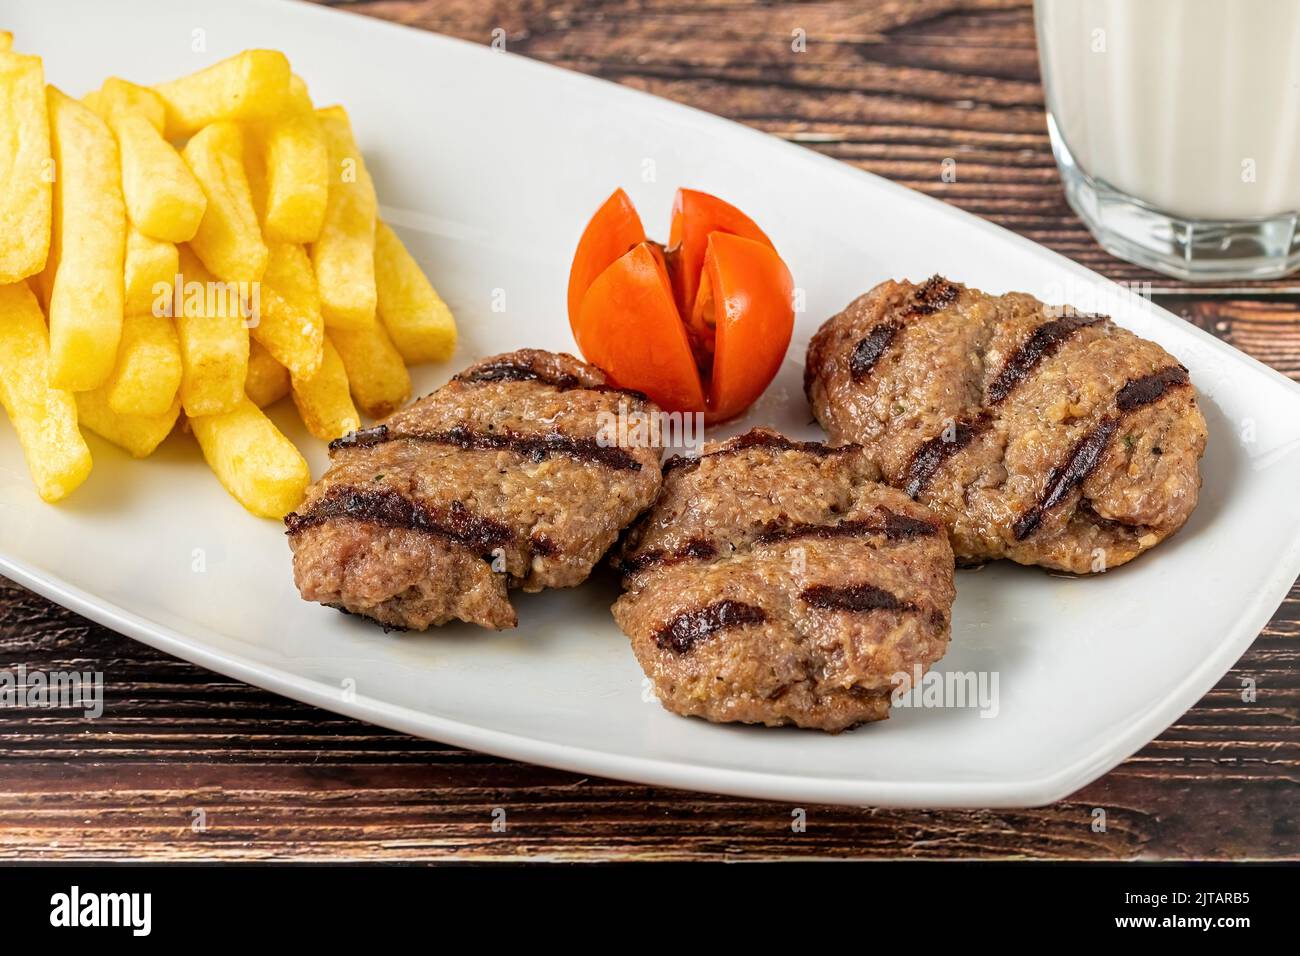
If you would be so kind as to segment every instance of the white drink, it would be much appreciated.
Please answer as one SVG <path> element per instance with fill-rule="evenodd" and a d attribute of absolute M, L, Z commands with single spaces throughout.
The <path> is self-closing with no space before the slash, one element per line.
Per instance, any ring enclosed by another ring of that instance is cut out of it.
<path fill-rule="evenodd" d="M 1070 189 L 1069 158 L 1096 188 L 1136 199 L 1170 216 L 1195 222 L 1292 217 L 1300 210 L 1300 0 L 1036 0 L 1035 11 L 1048 110 L 1055 125 L 1057 155 Z M 1264 244 L 1256 253 L 1263 256 L 1290 255 L 1293 245 Z M 1089 200 L 1070 193 L 1076 208 Z M 1198 258 L 1183 251 L 1175 255 L 1190 262 Z M 1211 269 L 1225 275 L 1230 268 Z"/>

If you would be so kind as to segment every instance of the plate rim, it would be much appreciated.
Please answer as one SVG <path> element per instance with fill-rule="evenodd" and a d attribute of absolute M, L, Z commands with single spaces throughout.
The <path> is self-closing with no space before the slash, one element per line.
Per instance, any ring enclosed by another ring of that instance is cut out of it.
<path fill-rule="evenodd" d="M 1116 736 L 1055 771 L 1035 776 L 1019 775 L 996 781 L 904 781 L 843 779 L 704 766 L 547 741 L 451 719 L 359 694 L 349 701 L 334 687 L 239 653 L 217 650 L 198 639 L 75 587 L 55 573 L 46 573 L 0 551 L 0 572 L 21 585 L 105 627 L 207 669 L 322 709 L 402 732 L 521 761 L 638 783 L 759 799 L 862 806 L 929 808 L 1016 808 L 1052 804 L 1096 780 L 1160 734 L 1216 684 L 1257 637 L 1300 575 L 1300 536 L 1279 554 L 1271 575 L 1247 596 L 1235 624 L 1215 648 L 1173 688 Z M 1119 287 L 1115 281 L 1039 243 L 949 203 L 741 123 L 605 79 L 507 52 L 516 69 L 543 71 L 552 78 L 668 114 L 673 121 L 713 127 L 794 152 L 827 172 L 858 182 L 866 176 L 875 188 L 895 191 L 939 214 L 1010 242 L 1069 271 L 1091 284 Z M 1300 383 L 1141 296 L 1129 296 L 1132 308 L 1197 339 L 1243 369 L 1283 384 L 1300 405 Z M 356 14 L 353 25 L 379 33 L 403 34 L 434 45 L 450 44 L 479 57 L 502 55 L 467 40 Z M 311 16 L 326 18 L 352 13 L 298 0 L 280 0 Z M 269 0 L 243 0 L 245 5 L 269 6 Z"/>

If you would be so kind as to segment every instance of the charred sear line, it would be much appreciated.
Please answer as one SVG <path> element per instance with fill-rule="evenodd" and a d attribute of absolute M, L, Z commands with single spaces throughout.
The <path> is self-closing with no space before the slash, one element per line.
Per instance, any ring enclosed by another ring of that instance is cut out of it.
<path fill-rule="evenodd" d="M 549 374 L 527 363 L 512 361 L 499 361 L 481 365 L 454 376 L 452 380 L 464 384 L 530 381 L 535 381 L 552 387 L 559 391 L 582 389 L 600 393 L 611 393 L 623 395 L 639 403 L 647 402 L 647 396 L 641 392 L 604 383 L 587 383 L 575 376 L 567 373 Z"/>
<path fill-rule="evenodd" d="M 1045 359 L 1057 352 L 1062 345 L 1080 329 L 1106 321 L 1106 316 L 1079 314 L 1055 319 L 1039 325 L 1015 351 L 988 388 L 987 400 L 990 405 L 1000 403 Z"/>
<path fill-rule="evenodd" d="M 855 612 L 868 612 L 878 610 L 915 611 L 916 605 L 901 600 L 891 592 L 868 583 L 847 585 L 813 585 L 801 591 L 800 598 L 810 606 L 825 610 Z"/>
<path fill-rule="evenodd" d="M 457 499 L 448 508 L 435 511 L 394 491 L 380 491 L 342 486 L 333 489 L 302 513 L 292 513 L 284 519 L 288 535 L 294 535 L 317 525 L 336 520 L 358 521 L 440 536 L 480 554 L 484 554 L 513 540 L 513 532 L 502 523 L 472 513 Z"/>
<path fill-rule="evenodd" d="M 663 464 L 664 475 L 676 470 L 689 470 L 695 468 L 705 459 L 712 459 L 740 453 L 755 448 L 760 448 L 781 451 L 794 451 L 821 457 L 854 453 L 860 450 L 861 446 L 854 444 L 831 446 L 818 442 L 795 441 L 773 432 L 756 429 L 732 439 L 723 447 L 703 455 L 693 456 L 674 455 Z"/>
<path fill-rule="evenodd" d="M 329 442 L 328 449 L 331 454 L 341 449 L 364 448 L 384 443 L 391 438 L 388 426 L 383 424 L 379 424 L 374 426 L 355 430 Z"/>
<path fill-rule="evenodd" d="M 1016 540 L 1024 540 L 1039 526 L 1045 513 L 1065 499 L 1070 493 L 1083 482 L 1099 463 L 1107 445 L 1119 424 L 1119 418 L 1105 418 L 1077 441 L 1062 463 L 1051 469 L 1040 501 L 1017 519 L 1012 528 Z"/>
<path fill-rule="evenodd" d="M 900 323 L 893 321 L 877 324 L 868 334 L 857 343 L 850 357 L 849 365 L 851 377 L 855 382 L 863 380 L 869 376 L 877 363 L 888 349 L 902 327 Z"/>
<path fill-rule="evenodd" d="M 715 557 L 718 552 L 716 545 L 710 541 L 702 539 L 692 539 L 680 547 L 672 550 L 654 549 L 634 555 L 622 561 L 618 566 L 623 575 L 631 575 L 652 567 L 669 566 L 691 560 L 702 560 Z"/>
<path fill-rule="evenodd" d="M 923 316 L 936 313 L 952 305 L 960 295 L 960 289 L 944 277 L 935 274 L 914 291 L 905 313 L 908 317 Z"/>
<path fill-rule="evenodd" d="M 767 620 L 766 612 L 760 607 L 735 600 L 723 600 L 708 605 L 678 614 L 657 631 L 654 638 L 659 648 L 681 654 L 687 653 L 698 643 L 716 632 L 732 628 L 761 624 Z"/>
<path fill-rule="evenodd" d="M 388 623 L 367 614 L 349 609 L 342 604 L 332 603 L 325 603 L 323 606 L 336 610 L 345 615 L 357 617 L 371 622 L 380 626 L 384 633 L 395 632 L 406 632 L 411 629 L 403 625 Z"/>
<path fill-rule="evenodd" d="M 1190 385 L 1188 371 L 1182 366 L 1173 366 L 1128 382 L 1116 394 L 1116 404 L 1119 414 L 1106 416 L 1074 444 L 1063 462 L 1051 470 L 1039 501 L 1016 520 L 1012 529 L 1016 540 L 1024 540 L 1039 527 L 1047 511 L 1058 505 L 1089 476 L 1099 463 L 1124 416 L 1158 401 L 1172 389 Z"/>
<path fill-rule="evenodd" d="M 559 552 L 559 546 L 548 536 L 541 533 L 534 533 L 529 537 L 530 553 L 535 556 L 546 557 L 552 557 Z"/>
<path fill-rule="evenodd" d="M 402 440 L 452 446 L 464 450 L 508 450 L 536 463 L 557 455 L 584 462 L 600 464 L 616 470 L 639 471 L 642 466 L 629 452 L 615 445 L 605 445 L 593 438 L 580 438 L 552 432 L 535 435 L 520 435 L 512 432 L 490 433 L 478 432 L 462 424 L 444 432 L 402 432 L 380 425 L 363 431 L 369 434 L 353 440 L 362 433 L 357 432 L 331 443 L 331 447 L 371 447 L 389 441 Z"/>
<path fill-rule="evenodd" d="M 948 434 L 949 429 L 945 428 L 944 433 L 923 443 L 914 453 L 909 463 L 904 491 L 909 497 L 916 498 L 928 485 L 944 462 L 971 443 L 977 436 L 989 427 L 990 417 L 983 413 L 971 421 L 956 421 L 952 427 L 952 435 Z"/>
<path fill-rule="evenodd" d="M 804 523 L 771 527 L 756 538 L 757 544 L 768 544 L 806 538 L 827 539 L 839 537 L 854 537 L 881 536 L 889 540 L 903 540 L 936 535 L 939 527 L 933 523 L 881 509 L 881 519 L 846 519 L 832 525 L 821 525 Z"/>
<path fill-rule="evenodd" d="M 1190 379 L 1187 370 L 1181 366 L 1173 366 L 1144 377 L 1129 381 L 1117 394 L 1116 403 L 1121 412 L 1127 413 L 1154 403 L 1160 399 L 1172 388 L 1189 385 Z"/>

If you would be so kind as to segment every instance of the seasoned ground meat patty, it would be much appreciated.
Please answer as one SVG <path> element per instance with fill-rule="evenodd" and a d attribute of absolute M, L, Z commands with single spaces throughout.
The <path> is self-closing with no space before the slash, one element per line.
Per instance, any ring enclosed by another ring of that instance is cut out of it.
<path fill-rule="evenodd" d="M 507 597 L 508 586 L 530 591 L 579 585 L 625 527 L 654 500 L 661 483 L 658 448 L 618 446 L 603 414 L 655 410 L 644 397 L 608 386 L 601 371 L 568 355 L 525 349 L 477 362 L 443 387 L 377 424 L 332 442 L 330 470 L 309 490 L 302 508 L 286 518 L 296 583 L 303 597 L 371 618 L 389 627 L 422 629 L 456 619 L 494 628 L 514 627 L 517 616 Z"/>
<path fill-rule="evenodd" d="M 947 526 L 958 562 L 974 563 L 1003 558 L 1082 574 L 1121 565 L 1178 531 L 1196 506 L 1200 483 L 1198 463 L 1206 444 L 1206 427 L 1185 367 L 1159 346 L 1115 325 L 1106 317 L 1052 309 L 1024 293 L 991 296 L 936 276 L 921 285 L 890 280 L 871 290 L 823 325 L 809 346 L 804 384 L 815 414 L 834 443 L 859 442 L 881 469 L 885 480 L 932 508 Z"/>
<path fill-rule="evenodd" d="M 672 712 L 711 720 L 809 727 L 833 732 L 887 717 L 898 675 L 924 671 L 944 654 L 949 639 L 954 563 L 948 540 L 931 511 L 876 480 L 879 472 L 859 447 L 793 442 L 770 430 L 758 429 L 720 444 L 710 444 L 699 458 L 673 458 L 665 465 L 664 488 L 654 508 L 630 531 L 618 561 L 625 589 L 612 610 L 663 705 Z"/>

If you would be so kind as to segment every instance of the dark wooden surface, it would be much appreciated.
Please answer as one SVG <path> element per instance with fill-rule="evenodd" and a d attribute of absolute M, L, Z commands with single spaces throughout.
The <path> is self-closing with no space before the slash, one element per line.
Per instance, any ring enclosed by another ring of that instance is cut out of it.
<path fill-rule="evenodd" d="M 1157 740 L 1101 780 L 1053 807 L 1020 811 L 924 812 L 808 807 L 806 832 L 791 832 L 792 806 L 626 785 L 517 763 L 395 734 L 289 701 L 151 651 L 0 579 L 0 668 L 97 669 L 112 675 L 105 714 L 94 721 L 56 711 L 0 709 L 0 860 L 581 860 L 827 857 L 1130 859 L 1299 859 L 1300 840 L 1300 587 L 1293 591 L 1258 640 L 1219 685 Z M 1114 260 L 1097 247 L 1065 205 L 1046 139 L 1030 6 L 1020 0 L 901 0 L 810 3 L 668 0 L 592 3 L 527 0 L 382 0 L 335 5 L 484 43 L 502 29 L 508 50 L 600 76 L 728 116 L 935 195 L 1032 238 L 1117 279 L 1149 283 L 1164 305 L 1295 378 L 1300 378 L 1300 280 L 1191 288 Z M 947 158 L 958 160 L 958 181 L 945 184 L 939 174 Z M 1257 701 L 1241 700 L 1243 678 L 1258 682 Z M 807 52 L 790 52 L 795 29 L 806 32 Z M 1095 807 L 1106 810 L 1106 832 L 1092 829 Z M 498 807 L 507 813 L 504 834 L 491 826 Z"/>

